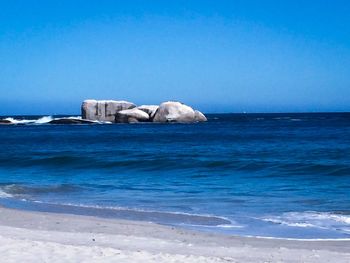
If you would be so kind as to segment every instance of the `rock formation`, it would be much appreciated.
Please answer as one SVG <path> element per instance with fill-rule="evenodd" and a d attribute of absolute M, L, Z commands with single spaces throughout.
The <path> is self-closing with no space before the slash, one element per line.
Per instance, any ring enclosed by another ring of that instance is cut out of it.
<path fill-rule="evenodd" d="M 164 102 L 159 105 L 143 105 L 136 107 L 136 105 L 130 102 L 124 101 L 104 100 L 100 101 L 94 100 L 85 100 L 82 105 L 82 120 L 105 122 L 127 123 L 142 122 L 155 122 L 159 123 L 170 122 L 175 122 L 186 123 L 208 121 L 204 114 L 182 103 L 173 101 Z M 55 121 L 55 124 L 67 122 L 64 120 L 60 121 Z"/>

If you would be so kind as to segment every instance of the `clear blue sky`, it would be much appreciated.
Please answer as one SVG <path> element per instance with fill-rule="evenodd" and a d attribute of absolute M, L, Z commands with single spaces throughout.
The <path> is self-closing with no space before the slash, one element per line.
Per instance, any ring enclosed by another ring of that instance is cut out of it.
<path fill-rule="evenodd" d="M 307 1 L 213 0 L 201 0 L 95 1 L 68 1 L 0 0 L 0 115 L 17 114 L 79 114 L 81 101 L 88 98 L 105 99 L 125 99 L 140 104 L 157 104 L 165 100 L 179 100 L 206 112 L 350 111 L 350 1 L 312 0 Z"/>

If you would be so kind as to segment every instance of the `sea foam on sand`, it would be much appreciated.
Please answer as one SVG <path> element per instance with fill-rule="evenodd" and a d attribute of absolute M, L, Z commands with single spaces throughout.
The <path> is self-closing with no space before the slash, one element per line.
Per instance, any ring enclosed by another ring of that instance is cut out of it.
<path fill-rule="evenodd" d="M 95 217 L 23 211 L 3 208 L 0 207 L 0 262 L 97 262 L 201 262 L 338 262 L 350 262 L 350 241 L 309 241 L 236 237 L 213 234 L 202 233 L 149 223 L 133 221 L 105 219 Z"/>

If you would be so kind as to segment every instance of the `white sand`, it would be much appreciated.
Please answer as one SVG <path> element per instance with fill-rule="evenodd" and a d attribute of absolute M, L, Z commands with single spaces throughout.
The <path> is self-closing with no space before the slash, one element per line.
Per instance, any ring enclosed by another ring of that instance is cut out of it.
<path fill-rule="evenodd" d="M 49 213 L 29 212 L 0 208 L 0 262 L 123 262 L 252 262 L 350 262 L 350 241 L 302 241 L 231 237 L 215 234 L 200 233 L 167 227 L 149 223 L 120 220 L 111 220 L 92 217 Z"/>

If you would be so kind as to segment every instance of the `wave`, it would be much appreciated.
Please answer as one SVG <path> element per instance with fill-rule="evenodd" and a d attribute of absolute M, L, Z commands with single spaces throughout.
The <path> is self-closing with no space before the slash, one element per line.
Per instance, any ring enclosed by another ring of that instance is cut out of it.
<path fill-rule="evenodd" d="M 308 211 L 306 212 L 288 212 L 281 215 L 264 217 L 260 218 L 263 221 L 274 224 L 282 225 L 290 227 L 307 228 L 314 228 L 340 231 L 345 233 L 349 233 L 350 229 L 350 214 L 345 214 L 330 212 L 318 212 Z"/>
<path fill-rule="evenodd" d="M 14 201 L 21 202 L 20 207 L 27 206 L 38 210 L 52 212 L 62 212 L 73 213 L 106 217 L 112 217 L 124 219 L 139 220 L 148 221 L 158 223 L 184 225 L 213 226 L 222 226 L 227 228 L 232 225 L 232 221 L 224 217 L 207 214 L 197 214 L 173 211 L 163 211 L 135 208 L 82 204 L 63 202 L 49 202 L 38 200 L 42 194 L 66 194 L 81 190 L 83 190 L 83 188 L 79 186 L 65 184 L 53 185 L 42 185 L 38 186 L 18 184 L 2 184 L 0 187 L 0 198 L 12 198 Z"/>
<path fill-rule="evenodd" d="M 213 227 L 221 227 L 228 228 L 232 225 L 232 228 L 241 226 L 233 225 L 233 222 L 227 218 L 213 215 L 197 214 L 193 214 L 181 212 L 174 212 L 164 211 L 148 210 L 133 208 L 111 206 L 89 205 L 70 203 L 65 203 L 45 202 L 37 200 L 25 199 L 14 199 L 13 205 L 15 201 L 14 208 L 19 207 L 23 209 L 46 212 L 63 213 L 83 215 L 94 216 L 106 218 L 110 218 L 130 220 L 144 221 L 169 225 L 174 225 L 187 227 L 190 226 Z M 4 192 L 7 198 L 16 196 L 7 196 L 7 192 Z"/>
<path fill-rule="evenodd" d="M 14 197 L 14 196 L 0 189 L 0 198 L 10 198 Z"/>
<path fill-rule="evenodd" d="M 9 121 L 11 125 L 12 124 L 17 125 L 31 125 L 52 124 L 109 124 L 112 122 L 104 121 L 106 122 L 98 121 L 92 121 L 83 119 L 81 118 L 83 117 L 79 116 L 59 117 L 55 118 L 52 116 L 44 116 L 37 119 L 18 119 L 11 117 L 9 117 L 2 120 Z"/>
<path fill-rule="evenodd" d="M 196 225 L 193 223 L 197 222 L 198 226 L 203 225 L 214 227 L 232 228 L 237 227 L 242 227 L 234 224 L 234 222 L 226 217 L 208 214 L 199 214 L 182 212 L 170 211 L 160 211 L 147 209 L 123 207 L 113 206 L 89 205 L 84 204 L 68 203 L 63 203 L 57 204 L 54 205 L 59 205 L 71 207 L 76 207 L 89 209 L 106 210 L 110 210 L 120 212 L 126 212 L 133 213 L 146 216 L 150 218 L 156 219 L 158 217 L 165 217 L 169 219 L 176 220 L 180 222 L 185 222 L 187 223 L 177 223 L 180 225 Z M 178 219 L 185 219 L 181 221 Z M 43 202 L 37 201 L 35 201 L 41 203 Z"/>
<path fill-rule="evenodd" d="M 42 124 L 47 123 L 53 120 L 52 116 L 45 116 L 47 117 L 43 117 L 38 119 L 33 123 L 38 124 Z"/>
<path fill-rule="evenodd" d="M 184 172 L 188 171 L 192 172 L 195 168 L 199 173 L 191 173 L 191 178 L 203 178 L 213 176 L 206 171 L 225 172 L 231 172 L 236 171 L 245 172 L 249 172 L 249 178 L 275 178 L 298 175 L 303 176 L 318 176 L 322 175 L 335 177 L 348 176 L 350 173 L 350 167 L 347 163 L 323 164 L 319 164 L 315 162 L 283 162 L 253 161 L 239 160 L 239 158 L 213 159 L 204 160 L 196 157 L 189 158 L 181 153 L 176 153 L 170 156 L 159 156 L 159 152 L 150 152 L 148 155 L 135 153 L 132 149 L 128 151 L 121 151 L 117 149 L 112 150 L 107 153 L 94 151 L 78 152 L 72 152 L 68 151 L 59 153 L 52 151 L 43 153 L 39 151 L 29 151 L 21 155 L 10 155 L 0 154 L 0 164 L 2 168 L 9 167 L 19 169 L 25 169 L 29 167 L 41 167 L 60 170 L 67 169 L 94 169 L 112 171 L 121 169 L 131 171 L 143 171 L 147 172 L 162 171 L 175 171 L 180 170 Z"/>
<path fill-rule="evenodd" d="M 13 124 L 41 124 L 48 123 L 53 120 L 52 116 L 45 116 L 38 119 L 17 119 L 10 117 L 3 119 L 9 121 Z"/>
<path fill-rule="evenodd" d="M 52 193 L 68 193 L 72 192 L 77 191 L 81 188 L 76 186 L 64 184 L 47 186 L 33 186 L 18 184 L 2 184 L 0 187 L 0 198 L 21 197 L 31 195 L 39 194 Z"/>

